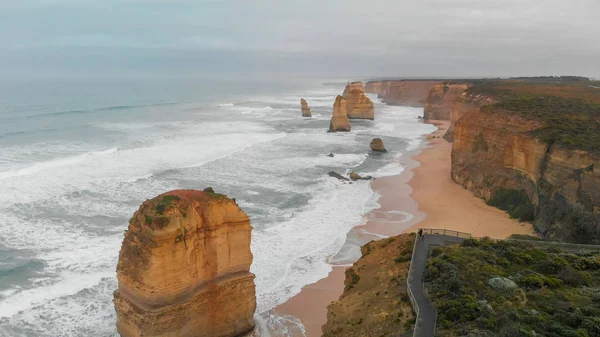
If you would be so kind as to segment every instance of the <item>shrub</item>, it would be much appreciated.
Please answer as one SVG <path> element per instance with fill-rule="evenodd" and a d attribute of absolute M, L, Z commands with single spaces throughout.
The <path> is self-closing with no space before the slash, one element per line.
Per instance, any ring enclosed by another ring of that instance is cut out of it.
<path fill-rule="evenodd" d="M 406 253 L 406 254 L 401 255 L 397 257 L 394 261 L 397 263 L 401 263 L 411 261 L 411 254 Z"/>
<path fill-rule="evenodd" d="M 558 272 L 558 278 L 563 281 L 567 284 L 575 286 L 586 286 L 590 285 L 592 281 L 592 277 L 588 273 L 579 271 L 569 266 L 562 269 Z"/>
<path fill-rule="evenodd" d="M 513 218 L 519 219 L 521 221 L 530 221 L 534 220 L 534 208 L 528 196 L 524 190 L 504 189 L 500 189 L 495 193 L 494 197 L 487 201 L 487 204 L 498 208 L 502 210 L 508 211 L 509 215 Z"/>
<path fill-rule="evenodd" d="M 461 247 L 477 247 L 481 245 L 481 243 L 479 240 L 472 238 L 471 238 L 464 240 L 461 244 L 460 243 Z"/>

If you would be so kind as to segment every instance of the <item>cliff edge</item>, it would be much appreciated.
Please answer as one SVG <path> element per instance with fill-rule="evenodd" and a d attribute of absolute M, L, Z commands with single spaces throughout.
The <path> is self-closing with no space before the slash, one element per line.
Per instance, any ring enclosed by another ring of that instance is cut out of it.
<path fill-rule="evenodd" d="M 370 93 L 375 93 L 386 103 L 394 105 L 398 105 L 418 107 L 423 107 L 430 91 L 436 84 L 440 83 L 440 81 L 419 80 L 387 80 L 383 81 L 367 81 L 365 88 L 365 92 Z"/>
<path fill-rule="evenodd" d="M 451 120 L 451 116 L 453 105 L 456 99 L 466 91 L 470 87 L 464 83 L 450 83 L 447 82 L 443 83 L 439 83 L 433 86 L 428 95 L 424 107 L 424 120 Z"/>
<path fill-rule="evenodd" d="M 453 108 L 452 117 L 453 122 L 452 177 L 456 182 L 493 205 L 506 210 L 515 218 L 533 222 L 535 230 L 544 237 L 557 240 L 581 243 L 600 243 L 600 95 L 586 86 L 559 80 L 550 84 L 530 80 L 480 81 L 458 98 Z"/>
<path fill-rule="evenodd" d="M 327 322 L 322 328 L 324 337 L 342 336 L 346 337 L 381 336 L 396 336 L 410 329 L 414 321 L 414 316 L 406 288 L 406 283 L 415 235 L 411 233 L 377 241 L 372 241 L 361 248 L 362 256 L 352 267 L 346 270 L 345 289 L 339 300 L 331 303 L 328 307 Z"/>

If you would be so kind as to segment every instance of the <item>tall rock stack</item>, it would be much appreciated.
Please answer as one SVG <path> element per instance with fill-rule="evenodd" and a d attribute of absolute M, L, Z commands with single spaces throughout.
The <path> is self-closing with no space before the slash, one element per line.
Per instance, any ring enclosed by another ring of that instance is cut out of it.
<path fill-rule="evenodd" d="M 367 119 L 374 120 L 374 114 L 375 114 L 373 102 L 366 96 L 364 91 L 361 86 L 360 88 L 356 87 L 351 89 L 347 92 L 345 97 L 346 101 L 347 114 L 350 119 Z"/>
<path fill-rule="evenodd" d="M 308 106 L 307 102 L 303 97 L 301 100 L 301 105 L 302 117 L 312 117 L 311 111 L 309 107 Z"/>
<path fill-rule="evenodd" d="M 359 89 L 363 91 L 364 93 L 364 86 L 362 82 L 358 81 L 359 82 L 348 82 L 346 86 L 342 96 L 346 99 L 348 98 L 348 93 L 349 95 L 350 90 L 355 89 Z"/>
<path fill-rule="evenodd" d="M 234 201 L 221 194 L 191 190 L 179 190 L 166 193 L 143 203 L 131 219 L 121 249 L 117 268 L 118 288 L 114 294 L 114 302 L 117 315 L 117 330 L 122 337 L 225 337 L 234 336 L 251 331 L 254 327 L 253 315 L 256 307 L 254 276 L 249 270 L 253 259 L 250 248 L 251 230 L 249 218 Z"/>
<path fill-rule="evenodd" d="M 329 132 L 339 132 L 337 131 L 347 132 L 351 130 L 349 119 L 347 115 L 346 108 L 346 103 L 343 97 L 338 95 L 335 101 L 333 108 L 333 115 L 331 119 L 330 124 Z"/>

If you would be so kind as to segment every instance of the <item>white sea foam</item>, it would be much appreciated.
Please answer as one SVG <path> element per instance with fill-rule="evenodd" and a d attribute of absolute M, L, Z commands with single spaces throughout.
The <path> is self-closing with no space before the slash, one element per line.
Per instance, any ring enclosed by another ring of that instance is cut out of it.
<path fill-rule="evenodd" d="M 281 336 L 292 331 L 302 334 L 303 326 L 296 318 L 270 315 L 269 310 L 294 295 L 304 286 L 326 276 L 331 269 L 332 258 L 344 245 L 347 233 L 355 226 L 365 222 L 365 215 L 380 205 L 368 182 L 343 183 L 325 175 L 331 168 L 344 173 L 370 160 L 365 135 L 393 137 L 409 142 L 428 132 L 429 126 L 417 123 L 418 109 L 384 106 L 376 102 L 377 121 L 362 121 L 349 133 L 325 133 L 328 115 L 314 114 L 313 120 L 290 119 L 289 115 L 299 109 L 300 97 L 307 98 L 311 107 L 331 107 L 333 100 L 343 89 L 343 85 L 261 98 L 253 97 L 244 102 L 215 104 L 207 109 L 190 104 L 188 120 L 158 121 L 143 113 L 137 118 L 91 124 L 120 137 L 112 144 L 72 142 L 40 143 L 0 147 L 0 182 L 9 193 L 0 194 L 0 244 L 13 249 L 28 249 L 43 263 L 43 271 L 28 284 L 12 286 L 1 294 L 0 306 L 0 334 L 42 336 L 115 336 L 112 292 L 116 287 L 114 269 L 126 222 L 142 200 L 171 189 L 187 187 L 202 182 L 217 188 L 243 194 L 238 200 L 244 209 L 249 210 L 254 226 L 252 248 L 255 259 L 251 269 L 256 275 L 258 307 L 257 325 L 261 336 Z M 375 177 L 399 174 L 402 169 L 391 156 L 377 158 L 380 167 L 372 169 Z M 348 259 L 356 258 L 358 246 L 350 246 L 345 253 Z M 322 130 L 310 128 L 315 122 L 324 124 Z"/>
<path fill-rule="evenodd" d="M 365 175 L 369 175 L 375 178 L 380 178 L 390 176 L 400 175 L 404 170 L 404 168 L 399 164 L 394 162 L 392 163 L 386 164 L 386 165 L 378 169 L 374 172 L 362 172 L 361 174 L 367 176 Z"/>
<path fill-rule="evenodd" d="M 254 261 L 251 269 L 257 276 L 256 280 L 258 308 L 259 313 L 273 308 L 298 293 L 304 285 L 315 282 L 327 275 L 332 268 L 326 260 L 337 253 L 344 243 L 347 232 L 363 221 L 363 215 L 372 209 L 365 206 L 373 194 L 368 182 L 361 182 L 353 184 L 345 184 L 325 177 L 321 183 L 322 189 L 309 203 L 301 213 L 285 222 L 269 226 L 266 230 L 254 233 L 252 244 L 252 250 L 254 254 Z"/>
<path fill-rule="evenodd" d="M 63 158 L 56 159 L 44 162 L 36 163 L 29 167 L 5 172 L 0 172 L 0 180 L 5 179 L 37 173 L 44 170 L 49 169 L 59 168 L 63 166 L 75 165 L 84 161 L 89 158 L 97 156 L 103 156 L 113 154 L 118 152 L 118 148 L 111 148 L 106 150 L 100 151 L 94 151 L 85 153 L 80 155 Z"/>
<path fill-rule="evenodd" d="M 20 292 L 0 302 L 0 317 L 10 317 L 24 310 L 53 299 L 73 295 L 83 289 L 91 288 L 97 285 L 102 278 L 111 277 L 115 276 L 113 271 L 106 271 L 108 272 L 76 274 L 65 273 L 61 276 L 61 280 L 50 284 L 36 287 L 36 288 Z"/>

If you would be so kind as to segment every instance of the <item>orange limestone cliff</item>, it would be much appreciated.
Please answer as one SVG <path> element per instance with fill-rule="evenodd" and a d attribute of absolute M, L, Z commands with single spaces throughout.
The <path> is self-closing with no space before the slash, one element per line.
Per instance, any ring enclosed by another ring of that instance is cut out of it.
<path fill-rule="evenodd" d="M 354 82 L 347 85 L 344 91 L 343 96 L 346 101 L 346 106 L 348 118 L 353 119 L 368 119 L 373 120 L 375 111 L 373 102 L 366 96 L 363 87 L 362 82 Z"/>
<path fill-rule="evenodd" d="M 308 106 L 307 102 L 303 97 L 301 100 L 301 105 L 302 117 L 312 117 L 311 111 L 309 107 Z"/>
<path fill-rule="evenodd" d="M 330 122 L 329 132 L 336 132 L 338 131 L 347 132 L 351 130 L 349 119 L 347 115 L 345 99 L 341 96 L 338 95 L 335 101 L 333 108 L 333 115 Z"/>
<path fill-rule="evenodd" d="M 535 137 L 536 133 L 545 127 L 542 121 L 535 118 L 528 118 L 494 106 L 495 99 L 484 95 L 466 94 L 460 96 L 454 104 L 452 115 L 453 126 L 452 135 L 453 139 L 451 176 L 455 181 L 478 196 L 486 200 L 493 199 L 500 190 L 523 190 L 533 205 L 534 227 L 542 236 L 554 239 L 576 242 L 600 243 L 600 211 L 600 157 L 581 150 L 566 149 L 564 145 L 545 142 Z"/>
<path fill-rule="evenodd" d="M 441 82 L 439 81 L 427 80 L 387 80 L 383 81 L 370 81 L 366 83 L 365 90 L 368 93 L 375 93 L 386 103 L 395 105 L 399 105 L 419 107 L 423 107 L 430 91 L 435 85 Z"/>
<path fill-rule="evenodd" d="M 114 294 L 114 302 L 117 315 L 117 330 L 122 337 L 214 337 L 237 336 L 252 330 L 254 326 L 253 316 L 256 306 L 254 276 L 249 270 L 253 258 L 250 249 L 251 229 L 249 218 L 234 201 L 221 194 L 191 190 L 179 190 L 166 193 L 143 203 L 130 220 L 120 252 L 117 269 L 118 287 Z"/>
<path fill-rule="evenodd" d="M 431 89 L 425 102 L 424 111 L 424 120 L 451 120 L 451 115 L 454 101 L 467 90 L 469 86 L 463 83 L 457 83 L 453 84 L 449 83 L 438 83 Z"/>

